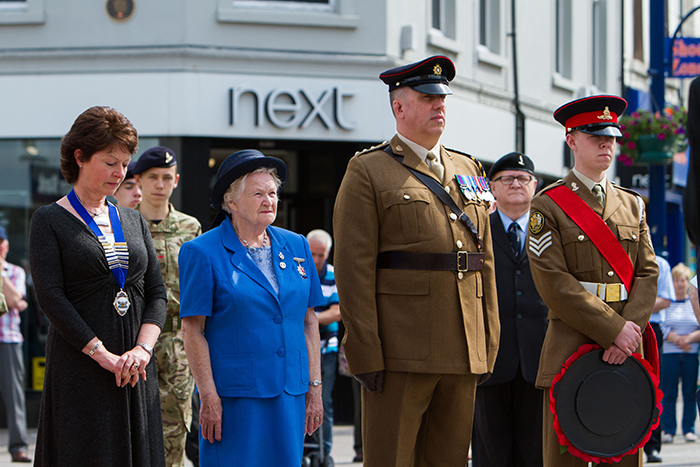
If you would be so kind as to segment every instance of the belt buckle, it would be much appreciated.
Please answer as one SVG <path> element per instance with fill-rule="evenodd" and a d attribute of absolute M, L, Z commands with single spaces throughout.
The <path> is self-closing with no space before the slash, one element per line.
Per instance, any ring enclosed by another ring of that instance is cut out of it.
<path fill-rule="evenodd" d="M 606 284 L 606 297 L 605 302 L 619 302 L 621 295 L 620 288 L 622 284 Z"/>
<path fill-rule="evenodd" d="M 469 270 L 468 259 L 468 252 L 464 251 L 458 251 L 456 252 L 457 256 L 457 272 L 466 272 Z M 464 259 L 464 269 L 461 268 L 460 265 L 461 264 L 460 259 L 463 257 Z"/>

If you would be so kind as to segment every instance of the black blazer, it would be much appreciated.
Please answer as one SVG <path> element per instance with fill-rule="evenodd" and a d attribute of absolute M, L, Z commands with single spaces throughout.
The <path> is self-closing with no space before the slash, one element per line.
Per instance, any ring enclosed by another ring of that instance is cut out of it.
<path fill-rule="evenodd" d="M 501 327 L 500 344 L 493 374 L 483 385 L 487 386 L 505 383 L 513 380 L 520 365 L 525 381 L 534 384 L 537 376 L 540 354 L 547 327 L 547 315 L 548 309 L 536 290 L 531 274 L 527 252 L 527 240 L 519 256 L 516 258 L 498 212 L 490 214 L 490 221 L 495 262 L 495 270 L 500 321 Z"/>

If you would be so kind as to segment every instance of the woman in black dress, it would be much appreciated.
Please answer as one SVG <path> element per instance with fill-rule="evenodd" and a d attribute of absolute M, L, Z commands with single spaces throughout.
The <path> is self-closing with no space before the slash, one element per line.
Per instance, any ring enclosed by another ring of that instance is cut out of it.
<path fill-rule="evenodd" d="M 132 209 L 115 207 L 105 199 L 117 189 L 125 175 L 130 158 L 137 150 L 137 131 L 122 114 L 107 107 L 92 107 L 79 116 L 61 143 L 61 167 L 63 175 L 74 187 L 69 195 L 36 211 L 30 225 L 29 257 L 39 305 L 51 322 L 46 345 L 45 383 L 40 414 L 35 466 L 115 466 L 152 467 L 165 465 L 158 385 L 152 351 L 165 319 L 166 294 L 148 228 L 140 214 Z"/>

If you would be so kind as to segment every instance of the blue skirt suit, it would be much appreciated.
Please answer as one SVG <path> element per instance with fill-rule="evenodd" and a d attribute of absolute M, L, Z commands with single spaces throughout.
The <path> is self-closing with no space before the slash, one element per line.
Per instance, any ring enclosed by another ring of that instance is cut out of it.
<path fill-rule="evenodd" d="M 279 294 L 246 251 L 228 221 L 183 245 L 179 254 L 181 317 L 207 316 L 204 333 L 208 344 L 214 381 L 223 406 L 222 423 L 222 441 L 211 443 L 200 436 L 200 466 L 219 466 L 300 467 L 302 459 L 305 413 L 305 397 L 309 382 L 309 362 L 304 330 L 304 320 L 308 308 L 322 304 L 324 300 L 314 263 L 305 237 L 270 225 L 267 230 L 271 243 L 273 264 L 279 287 Z"/>

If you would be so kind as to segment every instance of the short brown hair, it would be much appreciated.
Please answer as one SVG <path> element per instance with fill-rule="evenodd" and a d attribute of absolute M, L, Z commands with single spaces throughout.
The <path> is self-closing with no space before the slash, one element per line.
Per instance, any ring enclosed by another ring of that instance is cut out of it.
<path fill-rule="evenodd" d="M 61 171 L 67 182 L 72 185 L 78 180 L 79 168 L 74 156 L 76 150 L 80 149 L 82 153 L 81 161 L 86 162 L 97 152 L 117 146 L 133 155 L 138 150 L 138 135 L 136 130 L 128 119 L 121 113 L 109 107 L 95 106 L 84 111 L 75 121 L 70 130 L 61 140 Z"/>

